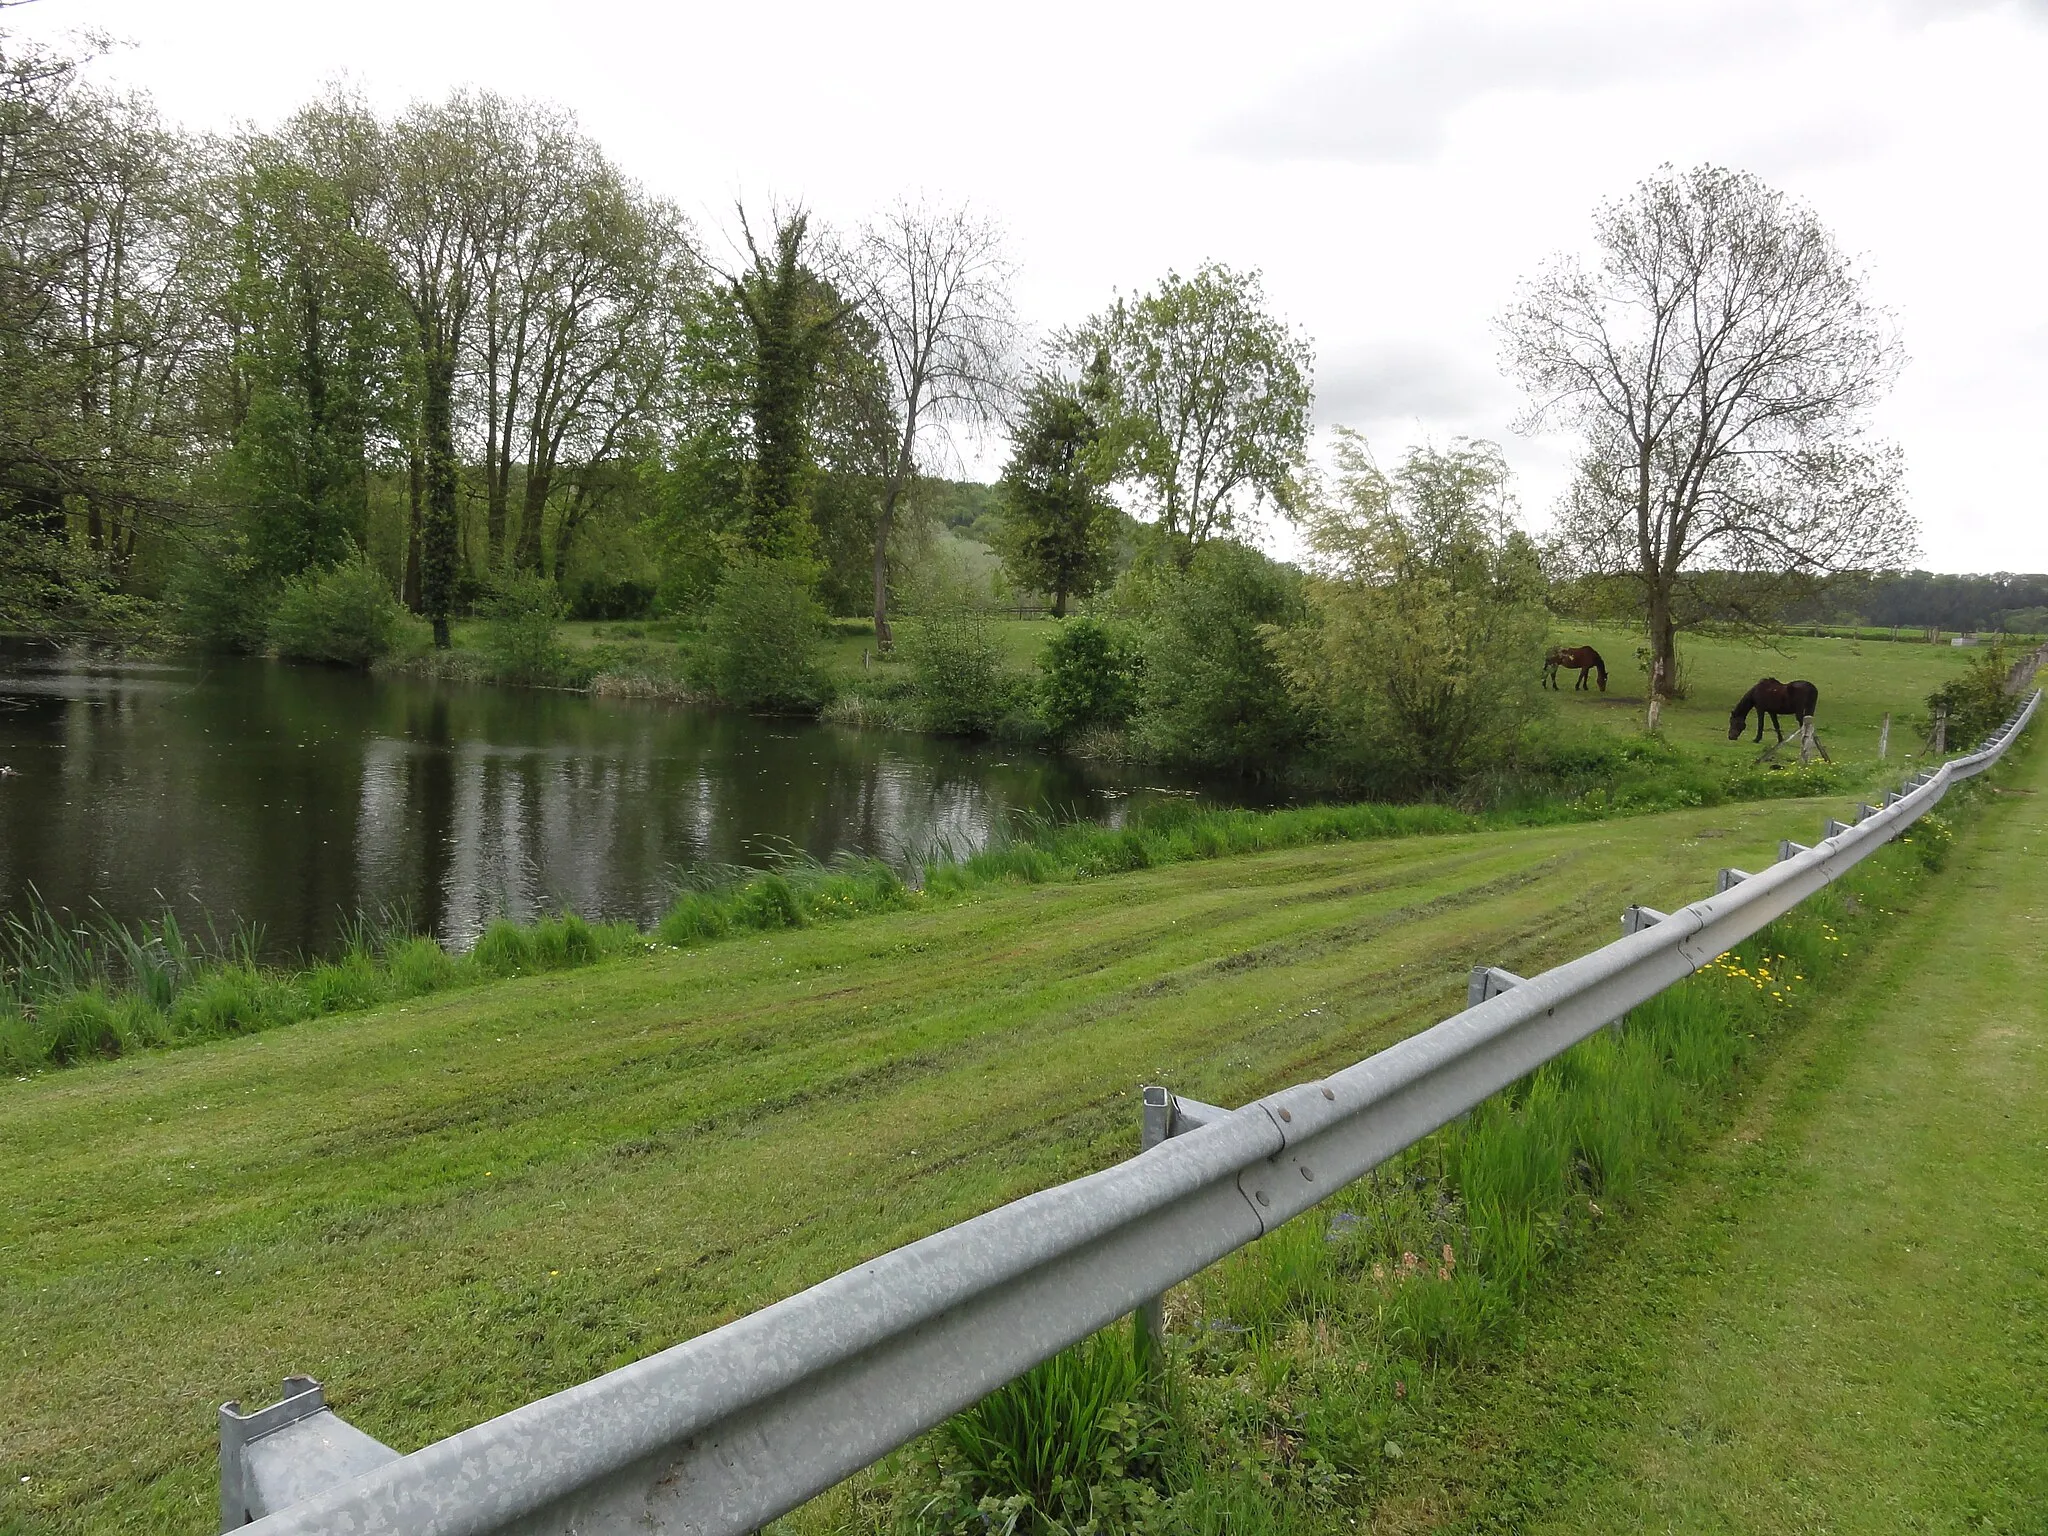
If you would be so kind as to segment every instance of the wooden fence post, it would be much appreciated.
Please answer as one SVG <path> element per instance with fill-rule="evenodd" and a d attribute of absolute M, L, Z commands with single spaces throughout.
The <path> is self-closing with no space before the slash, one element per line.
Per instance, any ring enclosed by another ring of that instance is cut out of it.
<path fill-rule="evenodd" d="M 1888 748 L 1890 724 L 1890 714 L 1886 711 L 1881 727 L 1878 748 L 1878 756 L 1881 762 L 1888 758 Z"/>

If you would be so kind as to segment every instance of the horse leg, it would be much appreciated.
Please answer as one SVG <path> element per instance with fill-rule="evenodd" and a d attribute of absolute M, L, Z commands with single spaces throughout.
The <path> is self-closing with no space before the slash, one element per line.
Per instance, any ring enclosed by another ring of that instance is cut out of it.
<path fill-rule="evenodd" d="M 1585 691 L 1588 687 L 1589 668 L 1581 668 L 1578 673 L 1578 677 L 1575 686 L 1575 691 Z"/>
<path fill-rule="evenodd" d="M 1778 742 L 1782 743 L 1784 739 L 1780 717 L 1775 711 L 1771 716 L 1772 726 L 1777 735 Z"/>

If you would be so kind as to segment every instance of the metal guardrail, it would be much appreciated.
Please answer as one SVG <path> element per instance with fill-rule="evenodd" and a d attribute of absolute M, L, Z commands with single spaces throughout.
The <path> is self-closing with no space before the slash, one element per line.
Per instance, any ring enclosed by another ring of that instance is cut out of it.
<path fill-rule="evenodd" d="M 1147 1088 L 1145 1149 L 1130 1160 L 955 1225 L 696 1338 L 400 1457 L 334 1417 L 310 1379 L 292 1378 L 285 1401 L 244 1417 L 232 1403 L 222 1409 L 223 1527 L 265 1536 L 342 1532 L 355 1536 L 541 1536 L 648 1531 L 739 1536 L 782 1514 L 1311 1206 L 1707 963 L 1829 883 L 1930 810 L 1955 782 L 1988 769 L 2040 706 L 2038 690 L 1977 752 L 1916 776 L 1851 826 L 1832 821 L 1818 846 L 1783 845 L 1779 864 L 1755 874 L 1724 870 L 1717 893 L 1669 914 L 1631 907 L 1620 940 L 1530 979 L 1479 966 L 1466 1010 L 1351 1067 L 1228 1112 Z"/>

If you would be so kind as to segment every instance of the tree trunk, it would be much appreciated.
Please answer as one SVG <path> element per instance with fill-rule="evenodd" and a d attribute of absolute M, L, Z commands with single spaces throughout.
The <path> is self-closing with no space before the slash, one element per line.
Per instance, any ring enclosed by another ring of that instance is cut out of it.
<path fill-rule="evenodd" d="M 421 574 L 421 548 L 424 465 L 419 437 L 416 432 L 409 443 L 408 460 L 410 511 L 408 540 L 402 588 L 402 600 L 407 608 L 417 615 L 422 609 Z"/>
<path fill-rule="evenodd" d="M 545 506 L 551 487 L 551 477 L 548 472 L 533 465 L 529 465 L 525 488 L 517 543 L 512 562 L 515 569 L 539 573 L 542 567 L 542 526 Z"/>
<path fill-rule="evenodd" d="M 1651 654 L 1652 693 L 1668 697 L 1676 677 L 1675 631 L 1671 610 L 1670 590 L 1667 585 L 1659 584 L 1652 588 L 1648 608 L 1648 636 Z"/>
<path fill-rule="evenodd" d="M 423 422 L 425 442 L 425 503 L 422 527 L 422 593 L 424 610 L 433 625 L 433 644 L 442 650 L 451 647 L 449 621 L 459 561 L 455 447 L 452 438 L 453 349 L 437 345 L 429 355 L 426 370 Z"/>
<path fill-rule="evenodd" d="M 1053 610 L 1053 616 L 1057 619 L 1063 619 L 1066 615 L 1067 593 L 1064 587 L 1055 588 Z"/>
<path fill-rule="evenodd" d="M 887 551 L 898 491 L 892 485 L 887 491 L 877 520 L 872 572 L 873 586 L 873 619 L 878 652 L 893 651 L 893 634 L 887 616 Z"/>

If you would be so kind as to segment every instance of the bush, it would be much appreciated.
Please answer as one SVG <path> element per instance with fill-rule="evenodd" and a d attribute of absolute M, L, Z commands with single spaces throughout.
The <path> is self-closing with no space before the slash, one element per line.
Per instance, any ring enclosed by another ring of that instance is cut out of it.
<path fill-rule="evenodd" d="M 269 641 L 281 657 L 364 667 L 395 650 L 411 621 L 382 576 L 366 558 L 359 556 L 328 569 L 309 571 L 287 582 L 279 593 L 269 627 Z"/>
<path fill-rule="evenodd" d="M 746 709 L 815 705 L 825 693 L 817 664 L 824 615 L 815 597 L 812 570 L 805 562 L 751 557 L 730 563 L 719 581 L 706 618 L 708 677 L 723 701 Z"/>
<path fill-rule="evenodd" d="M 1065 738 L 1081 730 L 1124 725 L 1137 707 L 1141 654 L 1134 638 L 1122 627 L 1085 616 L 1064 621 L 1040 654 L 1037 705 L 1041 720 L 1054 738 Z"/>
<path fill-rule="evenodd" d="M 1928 739 L 1932 741 L 1935 715 L 1945 713 L 1948 720 L 1946 741 L 1949 752 L 1973 750 L 1980 739 L 1996 728 L 2010 711 L 2013 701 L 2003 690 L 2012 661 L 2003 644 L 1995 644 L 1976 653 L 1965 673 L 1927 696 L 1927 717 L 1922 725 Z"/>
<path fill-rule="evenodd" d="M 962 610 L 925 617 L 905 626 L 904 653 L 910 667 L 912 686 L 929 730 L 965 735 L 979 735 L 991 732 L 1007 712 L 1013 692 L 1003 672 L 1001 657 L 986 619 L 979 613 Z"/>
<path fill-rule="evenodd" d="M 564 609 L 560 593 L 551 580 L 533 573 L 509 573 L 502 576 L 480 605 L 485 618 L 482 648 L 491 674 L 503 681 L 531 685 L 559 684 L 571 676 L 573 664 L 555 634 Z"/>
<path fill-rule="evenodd" d="M 201 545 L 173 572 L 166 594 L 175 616 L 177 630 L 207 649 L 237 652 L 256 652 L 265 644 L 276 597 L 275 584 L 262 578 L 239 539 L 222 544 Z"/>
<path fill-rule="evenodd" d="M 1307 738 L 1309 719 L 1295 701 L 1264 634 L 1269 627 L 1297 627 L 1307 615 L 1298 574 L 1244 545 L 1214 539 L 1196 550 L 1186 569 L 1162 582 L 1145 646 L 1138 730 L 1149 746 L 1170 762 L 1250 773 L 1276 773 Z"/>
<path fill-rule="evenodd" d="M 579 620 L 617 620 L 646 618 L 653 610 L 656 596 L 656 585 L 648 581 L 599 575 L 587 578 L 576 586 L 569 608 L 570 617 Z"/>

